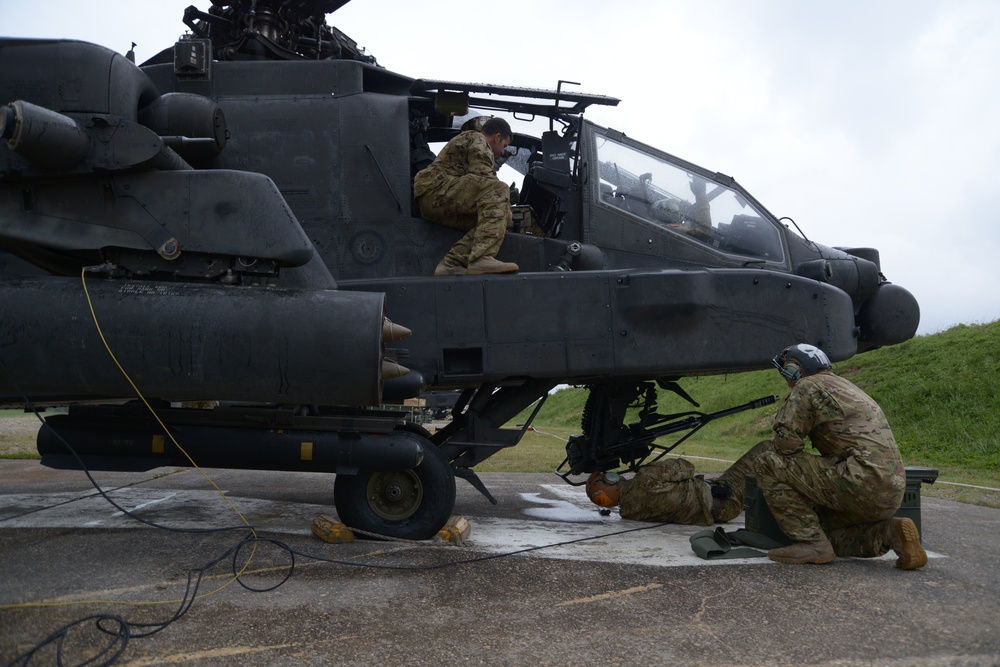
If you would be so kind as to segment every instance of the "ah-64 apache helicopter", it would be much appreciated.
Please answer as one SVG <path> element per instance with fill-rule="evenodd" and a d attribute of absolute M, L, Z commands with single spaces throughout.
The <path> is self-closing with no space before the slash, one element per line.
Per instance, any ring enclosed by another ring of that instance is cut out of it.
<path fill-rule="evenodd" d="M 669 450 L 654 439 L 698 426 L 722 413 L 658 414 L 655 385 L 689 398 L 677 382 L 681 377 L 764 368 L 777 350 L 796 341 L 817 344 L 835 360 L 913 337 L 920 316 L 913 296 L 883 278 L 877 250 L 827 248 L 793 233 L 733 180 L 585 120 L 589 105 L 616 105 L 615 98 L 575 92 L 416 79 L 382 68 L 324 18 L 348 0 L 214 0 L 208 13 L 189 6 L 183 18 L 191 33 L 142 65 L 97 44 L 53 39 L 3 39 L 0 48 L 0 200 L 0 403 L 9 406 L 72 406 L 39 430 L 38 449 L 49 466 L 142 467 L 188 464 L 178 444 L 201 466 L 336 472 L 335 505 L 342 520 L 354 527 L 391 536 L 422 538 L 435 534 L 453 512 L 456 474 L 491 496 L 472 468 L 498 451 L 518 443 L 526 427 L 503 426 L 562 382 L 590 388 L 580 433 L 568 444 L 562 477 L 638 465 Z M 543 132 L 515 134 L 505 164 L 524 176 L 500 257 L 522 268 L 513 275 L 432 277 L 434 267 L 461 232 L 421 219 L 412 205 L 412 176 L 433 158 L 431 147 L 456 135 L 464 118 L 488 114 L 542 120 Z M 460 390 L 448 425 L 432 434 L 383 407 L 428 390 Z M 625 424 L 628 406 L 640 406 L 638 423 Z"/>

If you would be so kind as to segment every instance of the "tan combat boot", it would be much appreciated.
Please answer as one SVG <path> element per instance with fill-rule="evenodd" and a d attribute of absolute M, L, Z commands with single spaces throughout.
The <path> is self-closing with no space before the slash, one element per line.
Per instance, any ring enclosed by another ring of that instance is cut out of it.
<path fill-rule="evenodd" d="M 484 256 L 470 263 L 467 269 L 468 275 L 494 274 L 513 273 L 518 272 L 519 268 L 517 264 L 509 262 L 503 262 L 498 260 L 494 257 Z"/>
<path fill-rule="evenodd" d="M 783 563 L 794 564 L 824 564 L 832 561 L 837 557 L 828 538 L 814 542 L 797 542 L 788 546 L 768 551 L 768 557 L 772 560 Z"/>
<path fill-rule="evenodd" d="M 436 267 L 433 276 L 466 275 L 467 271 L 466 267 L 447 255 L 444 259 L 442 259 Z"/>
<path fill-rule="evenodd" d="M 890 547 L 897 555 L 896 567 L 903 570 L 910 570 L 920 568 L 927 564 L 927 555 L 920 542 L 919 533 L 915 523 L 909 518 L 894 518 L 888 521 L 885 530 L 885 537 Z"/>

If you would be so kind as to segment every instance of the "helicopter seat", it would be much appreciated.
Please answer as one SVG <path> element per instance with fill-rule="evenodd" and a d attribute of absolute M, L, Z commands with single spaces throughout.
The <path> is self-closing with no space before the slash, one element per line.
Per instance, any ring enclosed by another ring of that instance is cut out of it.
<path fill-rule="evenodd" d="M 511 206 L 512 218 L 507 228 L 508 232 L 525 234 L 537 236 L 545 236 L 545 232 L 535 222 L 537 217 L 533 208 L 529 205 L 516 204 Z"/>

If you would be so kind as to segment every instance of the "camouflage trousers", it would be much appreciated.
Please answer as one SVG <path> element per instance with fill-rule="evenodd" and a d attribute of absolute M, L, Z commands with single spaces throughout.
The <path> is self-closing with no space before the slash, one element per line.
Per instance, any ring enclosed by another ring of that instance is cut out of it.
<path fill-rule="evenodd" d="M 710 492 L 703 475 L 695 475 L 694 466 L 686 459 L 672 458 L 640 467 L 633 478 L 623 484 L 620 493 L 620 516 L 624 519 L 667 522 L 688 525 L 711 525 L 713 521 L 711 509 L 712 503 Z"/>
<path fill-rule="evenodd" d="M 720 476 L 714 482 L 718 484 L 722 484 L 730 489 L 730 497 L 722 500 L 714 506 L 712 512 L 716 523 L 725 523 L 735 518 L 744 511 L 745 501 L 746 477 L 750 475 L 755 475 L 755 465 L 757 460 L 766 449 L 773 446 L 771 441 L 763 441 L 758 443 L 744 454 Z"/>
<path fill-rule="evenodd" d="M 760 444 L 751 461 L 744 462 L 751 466 L 763 495 L 779 526 L 790 539 L 799 542 L 818 541 L 828 537 L 837 556 L 874 557 L 886 553 L 890 548 L 885 533 L 888 520 L 898 511 L 905 489 L 905 475 L 883 473 L 884 468 L 893 468 L 892 463 L 876 468 L 852 457 L 840 460 L 803 452 L 790 455 L 779 453 L 769 441 Z"/>
<path fill-rule="evenodd" d="M 466 234 L 453 245 L 443 260 L 448 264 L 466 266 L 482 257 L 495 257 L 502 244 L 511 216 L 509 186 L 496 179 L 473 174 L 468 174 L 451 180 L 440 187 L 422 195 L 418 201 L 420 212 L 424 218 L 453 228 L 468 230 Z"/>

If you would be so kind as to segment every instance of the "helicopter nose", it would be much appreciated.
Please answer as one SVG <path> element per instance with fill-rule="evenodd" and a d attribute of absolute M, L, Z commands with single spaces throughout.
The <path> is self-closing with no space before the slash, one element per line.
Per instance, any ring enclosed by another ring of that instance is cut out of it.
<path fill-rule="evenodd" d="M 872 297 L 865 301 L 858 314 L 858 323 L 860 328 L 859 351 L 901 343 L 914 337 L 920 318 L 919 306 L 914 296 L 904 288 L 891 283 L 882 283 Z"/>

